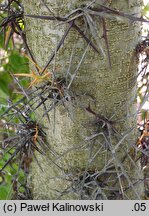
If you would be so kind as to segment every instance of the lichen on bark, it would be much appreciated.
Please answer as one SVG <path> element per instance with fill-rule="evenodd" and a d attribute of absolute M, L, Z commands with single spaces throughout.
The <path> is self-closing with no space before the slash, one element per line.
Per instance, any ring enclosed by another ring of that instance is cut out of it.
<path fill-rule="evenodd" d="M 99 28 L 98 32 L 106 57 L 99 55 L 89 46 L 83 62 L 73 83 L 70 89 L 75 99 L 64 103 L 68 110 L 62 105 L 58 105 L 54 111 L 49 112 L 51 122 L 50 126 L 46 117 L 42 118 L 43 106 L 36 110 L 36 115 L 41 123 L 47 130 L 47 138 L 50 149 L 45 158 L 37 154 L 37 157 L 44 171 L 41 171 L 36 162 L 33 163 L 30 176 L 30 182 L 34 199 L 96 199 L 94 191 L 97 186 L 97 181 L 89 195 L 81 191 L 81 184 L 83 173 L 87 172 L 92 173 L 99 172 L 98 183 L 104 182 L 107 177 L 112 178 L 109 180 L 113 183 L 115 176 L 122 174 L 123 187 L 128 190 L 122 192 L 125 194 L 117 197 L 125 199 L 138 199 L 142 193 L 142 184 L 138 182 L 134 185 L 135 191 L 131 188 L 129 180 L 126 176 L 130 178 L 141 179 L 141 173 L 139 166 L 134 167 L 133 158 L 128 158 L 122 163 L 123 169 L 118 163 L 130 149 L 130 143 L 134 144 L 136 140 L 136 109 L 135 105 L 136 95 L 136 85 L 137 59 L 134 51 L 137 44 L 140 39 L 140 24 L 136 22 L 132 23 L 128 21 L 122 22 L 122 20 L 112 19 L 105 18 L 107 29 L 107 33 L 112 67 L 110 69 L 107 55 L 107 51 L 104 39 L 102 39 L 103 29 L 102 31 L 101 17 L 92 18 Z M 50 21 L 30 18 L 25 18 L 26 26 L 27 41 L 39 65 L 44 67 L 53 51 L 67 28 L 68 24 L 61 24 L 56 21 Z M 55 70 L 57 74 L 63 77 L 68 71 L 73 74 L 87 46 L 86 42 L 73 28 L 69 33 L 63 45 L 50 65 L 49 70 Z M 100 128 L 94 123 L 95 117 L 85 109 L 89 106 L 97 113 L 105 117 L 114 121 L 114 128 L 120 135 L 114 136 L 107 131 L 107 139 L 111 139 L 112 148 L 119 143 L 123 136 L 128 134 L 127 139 L 124 139 L 116 152 L 116 158 L 108 152 L 108 149 L 102 147 L 105 139 L 102 134 L 89 142 L 86 138 L 96 133 L 103 133 L 102 128 Z M 72 11 L 73 9 L 80 8 L 91 1 L 50 0 L 45 2 L 55 15 L 64 16 Z M 36 1 L 23 0 L 25 14 L 50 15 L 41 0 Z M 135 1 L 137 4 L 134 5 L 134 1 L 117 1 L 109 1 L 110 7 L 122 10 L 133 14 L 140 9 L 140 1 Z M 120 172 L 110 177 L 108 174 L 103 175 L 106 169 L 105 162 L 111 162 L 111 168 L 114 164 L 113 172 Z M 103 188 L 103 194 L 97 198 L 103 199 L 118 198 L 111 194 L 110 190 L 105 192 Z M 84 31 L 86 27 L 84 22 L 80 19 L 77 23 Z M 90 37 L 89 27 L 85 33 Z M 119 183 L 116 183 L 116 190 L 121 191 L 118 187 Z M 70 62 L 72 51 L 73 51 L 72 62 Z M 47 108 L 51 102 L 47 102 Z M 101 184 L 99 188 L 105 187 Z M 131 133 L 127 132 L 131 129 Z M 93 155 L 96 155 L 94 159 Z"/>

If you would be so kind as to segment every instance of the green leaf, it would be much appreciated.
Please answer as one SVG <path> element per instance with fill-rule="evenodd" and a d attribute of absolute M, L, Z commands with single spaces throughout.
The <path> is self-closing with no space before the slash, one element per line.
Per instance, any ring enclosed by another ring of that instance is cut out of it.
<path fill-rule="evenodd" d="M 3 48 L 4 46 L 4 40 L 2 32 L 0 34 L 0 48 Z"/>
<path fill-rule="evenodd" d="M 22 185 L 19 189 L 20 194 L 21 193 L 24 193 L 25 191 L 25 189 Z"/>
<path fill-rule="evenodd" d="M 0 90 L 3 91 L 4 94 L 8 96 L 9 95 L 11 91 L 10 86 L 10 82 L 11 84 L 12 80 L 9 75 L 10 74 L 2 72 L 0 75 L 0 82 L 1 86 L 0 84 Z"/>
<path fill-rule="evenodd" d="M 8 97 L 8 94 L 3 90 L 0 88 L 0 96 L 1 98 L 0 99 L 5 99 L 5 101 Z M 0 107 L 1 108 L 4 106 L 1 104 Z M 0 82 L 1 82 L 1 81 L 0 80 Z M 5 90 L 5 87 L 4 88 Z"/>
<path fill-rule="evenodd" d="M 5 70 L 13 73 L 27 73 L 29 72 L 28 59 L 25 57 L 21 55 L 16 51 L 12 51 L 9 57 L 9 63 L 6 65 L 4 67 Z"/>
<path fill-rule="evenodd" d="M 10 197 L 8 197 L 11 189 L 11 185 L 3 185 L 5 186 L 1 185 L 0 186 L 0 200 L 6 200 Z"/>
<path fill-rule="evenodd" d="M 143 9 L 143 13 L 145 16 L 148 11 L 149 13 L 149 3 L 147 3 L 147 4 Z"/>

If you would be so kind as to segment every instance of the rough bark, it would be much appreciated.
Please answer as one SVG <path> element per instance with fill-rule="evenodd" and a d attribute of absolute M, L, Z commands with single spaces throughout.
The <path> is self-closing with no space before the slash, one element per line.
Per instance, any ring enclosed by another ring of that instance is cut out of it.
<path fill-rule="evenodd" d="M 54 111 L 49 112 L 51 122 L 50 126 L 46 117 L 41 117 L 44 107 L 40 107 L 36 112 L 37 119 L 47 128 L 47 137 L 50 149 L 45 158 L 37 154 L 37 157 L 44 171 L 39 168 L 36 162 L 33 162 L 30 177 L 30 184 L 34 199 L 121 199 L 137 199 L 141 198 L 143 187 L 143 183 L 138 182 L 142 177 L 139 165 L 135 163 L 135 159 L 129 154 L 125 160 L 121 159 L 130 151 L 132 145 L 135 144 L 137 135 L 136 126 L 136 88 L 137 58 L 134 50 L 140 39 L 140 23 L 134 22 L 106 18 L 107 33 L 112 67 L 110 69 L 107 55 L 107 51 L 104 39 L 101 39 L 103 48 L 105 50 L 106 56 L 99 55 L 89 46 L 82 64 L 75 79 L 70 88 L 72 94 L 73 100 L 64 102 L 67 109 L 62 105 L 58 105 Z M 58 25 L 58 21 L 49 21 L 26 17 L 26 27 L 27 41 L 35 58 L 39 65 L 43 68 L 47 62 L 52 52 L 68 26 L 67 24 Z M 62 47 L 59 51 L 49 67 L 49 70 L 55 69 L 57 75 L 62 77 L 66 74 L 69 67 L 69 72 L 73 74 L 88 44 L 73 28 L 69 33 Z M 55 15 L 64 16 L 74 10 L 91 1 L 50 0 L 46 2 L 49 8 L 53 11 Z M 141 8 L 141 1 L 109 1 L 108 5 L 113 8 L 127 13 L 134 14 L 138 13 Z M 50 15 L 41 0 L 23 0 L 25 14 Z M 99 173 L 98 181 L 99 185 L 97 188 L 97 179 L 95 185 L 89 190 L 81 188 L 81 183 L 85 173 Z M 108 124 L 104 129 L 94 123 L 95 119 L 95 115 L 85 110 L 89 105 L 97 113 L 115 122 L 112 126 Z M 110 143 L 110 147 L 103 147 L 103 143 L 106 143 L 105 138 L 101 135 L 87 142 L 85 138 L 102 131 L 107 137 L 107 143 Z M 85 31 L 86 35 L 90 36 L 89 28 L 87 31 L 84 21 L 81 17 L 77 22 L 81 29 Z M 98 33 L 101 38 L 103 33 L 101 22 L 101 18 L 92 18 L 99 28 Z M 119 174 L 120 178 L 115 185 L 115 191 L 110 191 L 110 185 Z M 109 178 L 108 186 L 109 190 L 105 190 L 106 186 L 106 179 Z M 132 189 L 130 182 L 137 182 Z M 115 128 L 117 133 L 112 132 L 111 126 Z M 114 147 L 120 142 L 119 147 L 114 151 Z M 114 174 L 108 174 L 112 168 Z M 97 196 L 97 189 L 102 191 Z M 69 62 L 73 51 L 72 62 Z M 91 160 L 97 152 L 95 159 Z M 50 100 L 46 105 L 50 105 Z"/>

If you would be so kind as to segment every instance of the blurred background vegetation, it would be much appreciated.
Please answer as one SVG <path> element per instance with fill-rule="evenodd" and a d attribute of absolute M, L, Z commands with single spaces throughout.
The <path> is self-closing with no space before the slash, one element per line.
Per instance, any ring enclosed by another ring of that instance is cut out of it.
<path fill-rule="evenodd" d="M 19 100 L 22 96 L 19 91 L 18 84 L 14 80 L 11 74 L 18 73 L 29 73 L 29 69 L 28 60 L 24 55 L 22 55 L 24 47 L 22 39 L 16 29 L 12 29 L 11 23 L 6 26 L 2 26 L 3 21 L 8 17 L 7 8 L 5 11 L 4 9 L 7 4 L 7 1 L 0 1 L 0 26 L 1 24 L 0 33 L 0 115 L 8 108 L 10 103 Z M 16 175 L 18 175 L 17 179 L 18 179 L 20 185 L 19 190 L 23 193 L 25 181 L 25 177 L 23 171 L 20 170 L 17 174 L 18 167 L 17 163 L 14 158 L 11 164 L 6 167 L 4 171 L 0 172 L 0 200 L 4 200 L 13 198 L 13 189 L 15 189 L 15 184 L 14 180 Z M 3 128 L 2 123 L 4 120 L 3 117 L 0 121 L 0 149 L 0 170 L 4 166 L 5 162 L 9 159 L 11 154 L 13 153 L 13 149 L 8 153 L 3 151 L 2 140 L 6 139 L 8 136 L 6 129 L 7 128 Z M 14 11 L 20 11 L 17 1 L 10 4 Z M 24 79 L 21 79 L 20 83 L 25 89 L 28 85 L 28 80 Z M 24 24 L 22 19 L 18 19 L 18 23 L 20 28 L 24 29 Z M 15 123 L 18 119 L 13 119 Z M 12 132 L 13 134 L 13 129 Z"/>

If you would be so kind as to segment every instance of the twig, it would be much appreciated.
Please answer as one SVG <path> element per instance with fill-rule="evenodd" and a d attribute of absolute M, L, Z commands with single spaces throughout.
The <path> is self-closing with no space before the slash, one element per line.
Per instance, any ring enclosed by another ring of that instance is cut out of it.
<path fill-rule="evenodd" d="M 107 31 L 106 24 L 105 20 L 102 16 L 101 20 L 102 18 L 103 30 L 103 38 L 104 38 L 107 50 L 108 60 L 110 69 L 112 69 L 111 63 L 110 52 L 108 40 L 107 33 L 108 29 Z"/>
<path fill-rule="evenodd" d="M 46 65 L 42 71 L 41 74 L 42 75 L 49 65 L 55 56 L 56 52 L 58 52 L 58 51 L 63 44 L 67 36 L 73 25 L 73 22 L 70 22 L 69 25 L 66 30 L 65 33 L 62 38 L 58 44 L 56 48 L 56 51 L 54 51 Z"/>
<path fill-rule="evenodd" d="M 80 61 L 77 66 L 76 70 L 75 70 L 73 75 L 71 75 L 72 79 L 70 81 L 68 87 L 67 85 L 67 89 L 70 89 L 70 85 L 71 86 L 73 81 L 75 78 L 82 63 L 84 59 L 88 49 L 89 45 L 89 43 L 85 50 L 80 60 Z"/>

